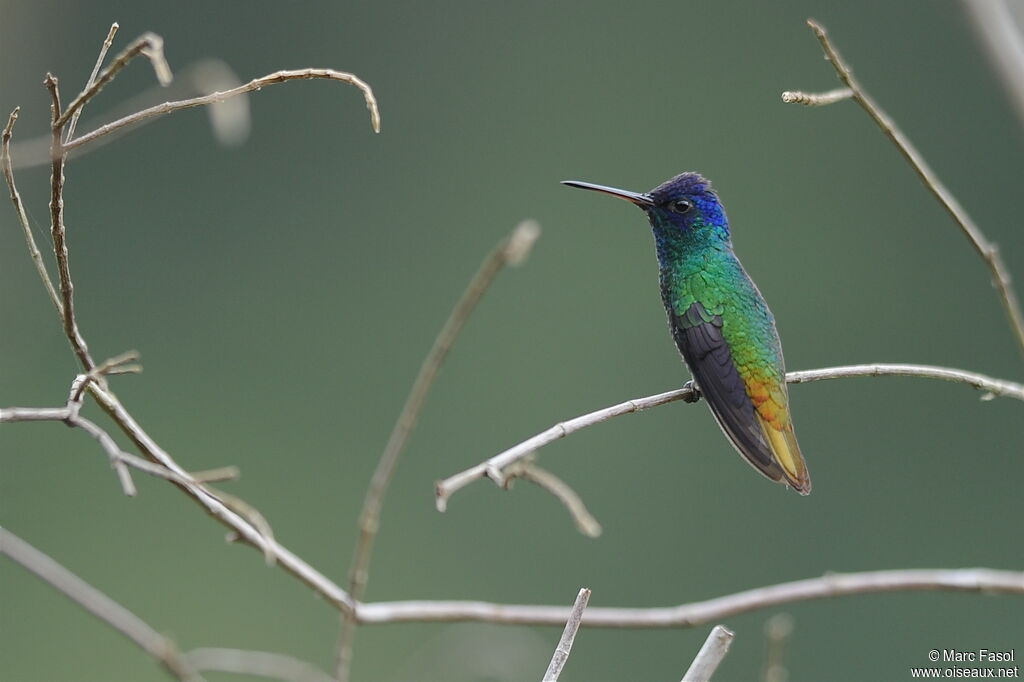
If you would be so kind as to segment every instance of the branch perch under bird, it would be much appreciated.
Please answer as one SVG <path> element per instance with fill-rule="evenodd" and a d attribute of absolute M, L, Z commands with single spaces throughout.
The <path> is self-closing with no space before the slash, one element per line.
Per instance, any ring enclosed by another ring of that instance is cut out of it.
<path fill-rule="evenodd" d="M 454 493 L 476 480 L 487 477 L 500 487 L 504 487 L 508 468 L 517 462 L 529 456 L 542 447 L 582 429 L 616 417 L 641 411 L 680 400 L 694 403 L 698 395 L 689 381 L 683 388 L 650 396 L 627 401 L 559 423 L 477 465 L 435 483 L 435 503 L 438 510 L 444 513 L 450 498 Z M 840 378 L 876 376 L 903 376 L 935 379 L 965 384 L 984 391 L 983 399 L 1000 396 L 1024 401 L 1024 385 L 958 369 L 914 364 L 865 364 L 790 372 L 786 376 L 787 383 L 796 384 Z"/>
<path fill-rule="evenodd" d="M 783 102 L 811 105 L 824 105 L 848 99 L 856 101 L 892 142 L 928 189 L 957 224 L 990 270 L 993 284 L 997 291 L 1018 344 L 1024 352 L 1024 315 L 1011 283 L 1012 278 L 996 244 L 990 241 L 953 194 L 942 182 L 909 139 L 891 118 L 865 90 L 847 63 L 832 43 L 824 26 L 811 18 L 807 23 L 820 43 L 826 58 L 833 67 L 844 88 L 820 94 L 789 91 L 782 93 Z"/>

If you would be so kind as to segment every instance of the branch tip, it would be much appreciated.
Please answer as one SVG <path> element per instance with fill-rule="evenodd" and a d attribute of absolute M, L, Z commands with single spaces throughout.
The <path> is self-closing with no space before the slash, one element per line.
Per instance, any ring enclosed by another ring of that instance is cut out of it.
<path fill-rule="evenodd" d="M 524 263 L 537 240 L 540 236 L 541 230 L 539 223 L 533 220 L 524 220 L 518 224 L 506 243 L 504 252 L 506 261 L 513 266 L 518 266 Z"/>

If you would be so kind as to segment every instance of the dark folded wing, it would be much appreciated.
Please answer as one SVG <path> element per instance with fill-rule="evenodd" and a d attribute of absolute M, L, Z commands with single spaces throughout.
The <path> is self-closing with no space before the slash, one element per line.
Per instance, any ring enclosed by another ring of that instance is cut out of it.
<path fill-rule="evenodd" d="M 670 314 L 670 321 L 675 341 L 701 392 L 723 431 L 744 458 L 767 477 L 776 481 L 783 480 L 785 476 L 765 435 L 743 380 L 733 361 L 732 353 L 722 334 L 722 320 L 720 316 L 708 314 L 700 302 L 695 302 L 682 314 Z"/>

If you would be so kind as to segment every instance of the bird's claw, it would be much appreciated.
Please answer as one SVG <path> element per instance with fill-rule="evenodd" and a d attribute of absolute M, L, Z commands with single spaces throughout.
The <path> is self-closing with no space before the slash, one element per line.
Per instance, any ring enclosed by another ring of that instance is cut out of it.
<path fill-rule="evenodd" d="M 691 403 L 695 403 L 699 401 L 701 397 L 701 393 L 699 389 L 696 385 L 693 380 L 689 380 L 682 387 L 684 391 L 688 391 L 687 395 L 683 398 L 684 402 Z"/>

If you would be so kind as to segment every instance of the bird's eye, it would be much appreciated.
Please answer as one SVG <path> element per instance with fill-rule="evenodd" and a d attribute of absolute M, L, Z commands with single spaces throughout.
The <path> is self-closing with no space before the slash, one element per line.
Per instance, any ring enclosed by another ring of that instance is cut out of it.
<path fill-rule="evenodd" d="M 691 210 L 693 206 L 691 202 L 685 199 L 680 199 L 672 202 L 670 205 L 671 210 L 679 214 L 685 214 Z"/>

